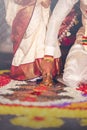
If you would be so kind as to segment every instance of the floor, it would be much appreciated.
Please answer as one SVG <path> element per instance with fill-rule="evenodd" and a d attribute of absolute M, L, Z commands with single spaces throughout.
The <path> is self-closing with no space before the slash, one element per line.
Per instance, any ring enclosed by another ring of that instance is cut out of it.
<path fill-rule="evenodd" d="M 2 93 L 0 92 L 0 113 L 0 129 L 3 130 L 41 130 L 86 130 L 87 128 L 87 96 L 85 96 L 85 100 L 81 101 L 77 101 L 69 103 L 68 104 L 68 99 L 66 95 L 65 97 L 66 101 L 60 105 L 55 104 L 52 106 L 46 104 L 41 106 L 41 104 L 35 106 L 34 104 L 30 105 L 14 104 L 15 103 L 9 104 L 8 101 L 4 102 L 2 102 Z M 1 72 L 1 74 L 3 69 L 4 71 L 10 68 L 12 58 L 12 54 L 6 53 L 1 53 L 0 56 L 0 60 L 1 60 L 0 64 Z M 56 100 L 58 101 L 59 99 L 61 103 L 62 101 L 60 97 Z M 3 93 L 5 90 L 6 89 L 3 89 Z M 57 92 L 59 93 L 58 96 L 60 93 L 60 91 Z M 69 91 L 72 92 L 72 89 Z M 74 95 L 77 95 L 78 91 L 77 93 Z M 20 98 L 20 94 L 19 92 L 19 96 Z M 67 91 L 65 90 L 64 90 L 65 92 Z M 63 90 L 61 93 L 62 94 Z M 64 58 L 63 60 L 65 60 Z M 79 98 L 78 96 L 77 98 Z M 22 92 L 23 94 L 23 91 Z M 63 99 L 64 101 L 64 98 Z M 30 102 L 31 104 L 31 101 Z"/>

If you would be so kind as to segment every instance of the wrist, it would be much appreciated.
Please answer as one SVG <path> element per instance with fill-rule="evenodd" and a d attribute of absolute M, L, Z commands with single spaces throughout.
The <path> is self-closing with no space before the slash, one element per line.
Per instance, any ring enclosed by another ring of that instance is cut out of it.
<path fill-rule="evenodd" d="M 45 61 L 49 62 L 53 62 L 54 60 L 53 56 L 45 55 L 44 58 Z"/>

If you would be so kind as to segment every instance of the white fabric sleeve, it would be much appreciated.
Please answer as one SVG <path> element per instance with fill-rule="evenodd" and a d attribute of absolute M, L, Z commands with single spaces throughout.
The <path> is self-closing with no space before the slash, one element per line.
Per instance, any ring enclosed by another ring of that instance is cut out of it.
<path fill-rule="evenodd" d="M 60 28 L 60 26 L 62 23 L 62 22 L 64 19 L 68 14 L 71 10 L 75 3 L 79 1 L 77 0 L 58 0 L 58 1 L 54 9 L 49 21 L 47 31 L 45 45 L 45 55 L 50 55 L 54 56 L 54 53 L 57 41 L 58 41 L 57 36 L 58 38 L 58 32 Z"/>

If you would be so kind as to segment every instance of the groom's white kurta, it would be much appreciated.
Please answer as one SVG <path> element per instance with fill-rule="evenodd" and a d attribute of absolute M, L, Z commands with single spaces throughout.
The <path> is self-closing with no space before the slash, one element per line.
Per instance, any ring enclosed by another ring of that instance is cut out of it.
<path fill-rule="evenodd" d="M 48 28 L 46 36 L 45 47 L 45 55 L 49 55 L 54 56 L 55 52 L 56 46 L 59 45 L 58 40 L 58 34 L 60 27 L 60 26 L 65 18 L 71 10 L 73 7 L 78 1 L 79 0 L 58 0 L 58 1 L 54 9 L 50 19 L 49 21 Z M 56 51 L 58 51 L 58 57 L 62 56 L 61 55 L 60 48 Z"/>
<path fill-rule="evenodd" d="M 79 44 L 82 42 L 82 38 L 83 36 L 87 37 L 87 0 L 81 0 L 80 3 L 80 8 L 82 12 L 82 21 L 83 25 L 79 30 L 77 34 L 75 43 L 70 50 L 70 51 L 67 57 L 64 70 L 63 79 L 67 85 L 72 86 L 77 86 L 80 84 L 78 83 L 85 82 L 87 83 L 87 45 L 84 45 L 86 46 Z"/>

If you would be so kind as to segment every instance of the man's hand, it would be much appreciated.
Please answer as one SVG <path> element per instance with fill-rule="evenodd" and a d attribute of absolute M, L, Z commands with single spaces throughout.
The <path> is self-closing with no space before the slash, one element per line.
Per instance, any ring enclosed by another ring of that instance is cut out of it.
<path fill-rule="evenodd" d="M 42 63 L 41 64 L 42 73 L 45 74 L 51 74 L 52 72 L 53 66 L 53 62 L 49 62 L 43 59 Z"/>
<path fill-rule="evenodd" d="M 41 0 L 41 4 L 44 8 L 48 8 L 50 6 L 51 2 L 51 0 Z"/>
<path fill-rule="evenodd" d="M 52 78 L 52 72 L 54 61 L 55 60 L 51 57 L 44 57 L 44 58 L 41 63 L 42 74 L 43 78 L 42 84 L 43 84 L 48 87 L 51 87 L 53 85 Z"/>
<path fill-rule="evenodd" d="M 42 83 L 44 83 L 44 85 L 51 86 L 53 85 L 53 80 L 52 82 L 53 73 L 55 76 L 55 73 L 57 70 L 59 75 L 60 73 L 60 58 L 55 60 L 55 63 L 55 64 L 54 65 L 54 58 L 51 56 L 45 56 L 41 63 L 41 66 L 43 79 Z M 56 64 L 56 67 L 55 69 L 55 65 Z"/>

